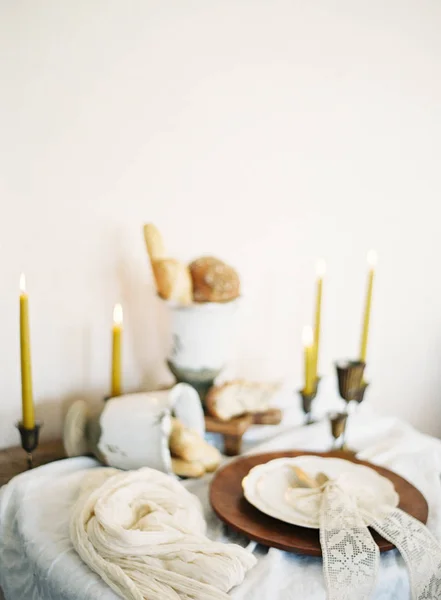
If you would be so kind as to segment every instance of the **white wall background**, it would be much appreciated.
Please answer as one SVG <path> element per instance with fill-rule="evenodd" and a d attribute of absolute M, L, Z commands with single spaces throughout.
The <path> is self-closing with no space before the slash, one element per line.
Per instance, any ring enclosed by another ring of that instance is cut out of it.
<path fill-rule="evenodd" d="M 46 438 L 59 433 L 64 409 L 78 393 L 98 400 L 108 389 L 112 304 L 121 299 L 125 310 L 125 380 L 128 390 L 155 385 L 169 377 L 163 364 L 165 341 L 141 233 L 142 222 L 150 219 L 161 227 L 172 252 L 184 259 L 210 252 L 232 262 L 242 273 L 246 295 L 230 372 L 250 377 L 288 377 L 297 382 L 301 375 L 301 328 L 312 319 L 315 257 L 324 256 L 329 264 L 324 299 L 321 372 L 333 374 L 332 360 L 357 353 L 365 280 L 365 254 L 373 246 L 380 256 L 373 308 L 369 355 L 370 401 L 381 411 L 398 414 L 429 433 L 441 434 L 441 225 L 441 3 L 437 0 L 315 0 L 210 0 L 0 1 L 0 190 L 1 354 L 0 445 L 18 443 L 13 424 L 20 414 L 20 391 L 18 331 L 18 283 L 21 270 L 27 274 L 31 305 L 34 386 L 38 413 L 46 422 Z"/>

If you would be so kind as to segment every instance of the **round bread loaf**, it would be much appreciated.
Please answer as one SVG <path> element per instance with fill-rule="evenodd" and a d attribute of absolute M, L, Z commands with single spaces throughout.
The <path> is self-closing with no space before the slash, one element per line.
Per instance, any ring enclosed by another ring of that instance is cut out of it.
<path fill-rule="evenodd" d="M 238 274 L 233 268 L 217 258 L 208 256 L 197 259 L 191 263 L 189 267 L 193 283 L 193 298 L 195 302 L 227 302 L 233 300 L 239 296 L 240 292 L 240 280 Z"/>

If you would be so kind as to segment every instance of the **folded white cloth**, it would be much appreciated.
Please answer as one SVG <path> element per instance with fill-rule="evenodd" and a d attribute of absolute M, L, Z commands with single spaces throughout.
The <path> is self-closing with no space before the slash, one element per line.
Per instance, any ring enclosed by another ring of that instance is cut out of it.
<path fill-rule="evenodd" d="M 206 536 L 206 527 L 199 499 L 189 492 L 173 477 L 149 468 L 128 472 L 102 468 L 93 470 L 86 479 L 72 513 L 70 524 L 70 534 L 73 545 L 85 563 L 122 597 L 128 600 L 215 600 L 226 600 L 228 590 L 242 582 L 247 571 L 255 565 L 256 559 L 251 553 L 237 545 L 210 541 Z"/>
<path fill-rule="evenodd" d="M 118 600 L 119 596 L 97 575 L 87 567 L 74 549 L 69 537 L 69 516 L 86 471 L 97 469 L 96 461 L 86 458 L 76 458 L 52 464 L 21 475 L 0 490 L 0 584 L 7 600 Z M 441 442 L 418 432 L 398 419 L 380 417 L 370 412 L 368 405 L 362 405 L 358 414 L 351 416 L 348 426 L 348 444 L 361 452 L 360 457 L 395 471 L 410 481 L 423 493 L 429 504 L 429 516 L 428 527 L 439 541 L 441 540 Z M 236 600 L 288 600 L 325 600 L 326 592 L 321 559 L 290 554 L 274 549 L 257 546 L 254 553 L 259 563 L 248 572 L 243 583 L 230 592 L 230 597 Z M 281 428 L 258 426 L 260 442 L 264 433 L 272 437 L 252 452 L 291 449 L 325 451 L 331 447 L 332 441 L 328 422 L 323 422 L 304 428 L 291 428 L 288 432 L 283 423 Z M 381 555 L 379 575 L 373 598 L 377 600 L 410 600 L 410 595 L 408 574 L 400 554 L 395 550 Z M 210 476 L 199 480 L 186 481 L 184 485 L 201 500 L 207 525 L 207 537 L 214 541 L 233 542 L 246 546 L 249 541 L 228 531 L 216 517 L 210 507 L 208 497 Z M 293 423 L 295 415 L 291 416 L 288 410 L 285 421 Z"/>

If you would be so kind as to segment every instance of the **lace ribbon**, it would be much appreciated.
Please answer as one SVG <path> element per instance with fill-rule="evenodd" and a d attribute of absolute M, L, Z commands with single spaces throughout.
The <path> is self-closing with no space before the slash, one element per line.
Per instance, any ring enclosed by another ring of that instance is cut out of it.
<path fill-rule="evenodd" d="M 385 538 L 395 545 L 402 555 L 409 573 L 412 600 L 439 600 L 441 596 L 441 546 L 425 526 L 414 518 L 397 508 L 385 506 L 375 509 L 375 513 L 360 509 L 356 500 L 339 486 L 338 481 L 329 481 L 323 489 L 320 511 L 320 539 L 322 548 L 324 573 L 328 600 L 369 600 L 375 586 L 379 563 L 379 550 L 368 529 L 368 524 Z"/>
<path fill-rule="evenodd" d="M 396 508 L 382 521 L 376 519 L 371 522 L 371 526 L 386 539 L 393 543 L 397 548 L 405 561 L 409 574 L 411 591 L 413 600 L 435 600 L 441 598 L 441 547 L 429 530 L 423 524 L 400 509 Z"/>
<path fill-rule="evenodd" d="M 368 600 L 373 590 L 378 569 L 379 559 L 379 550 L 368 529 L 354 499 L 343 491 L 336 482 L 328 482 L 323 491 L 320 512 L 320 539 L 323 556 L 323 566 L 326 585 L 328 593 L 328 600 Z"/>

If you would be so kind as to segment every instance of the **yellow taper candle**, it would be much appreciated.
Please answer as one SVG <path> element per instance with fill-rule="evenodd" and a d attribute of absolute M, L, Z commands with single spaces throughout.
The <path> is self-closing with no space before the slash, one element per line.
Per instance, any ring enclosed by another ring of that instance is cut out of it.
<path fill-rule="evenodd" d="M 35 419 L 33 397 L 30 342 L 28 296 L 26 292 L 26 286 L 25 275 L 21 273 L 20 282 L 20 346 L 21 368 L 22 398 L 22 423 L 24 428 L 32 430 L 35 426 Z"/>
<path fill-rule="evenodd" d="M 113 315 L 112 344 L 112 359 L 111 382 L 111 397 L 119 396 L 121 393 L 122 380 L 121 357 L 122 331 L 123 313 L 121 304 L 116 304 L 114 308 Z"/>
<path fill-rule="evenodd" d="M 322 259 L 318 259 L 316 268 L 317 278 L 317 284 L 316 307 L 315 313 L 314 336 L 314 363 L 313 367 L 314 373 L 314 380 L 317 380 L 318 376 L 319 345 L 320 341 L 321 323 L 321 314 L 322 294 L 323 280 L 326 270 L 326 262 Z"/>
<path fill-rule="evenodd" d="M 375 270 L 375 266 L 377 261 L 377 253 L 373 250 L 369 250 L 367 257 L 367 261 L 369 270 L 368 273 L 368 279 L 363 322 L 362 327 L 360 354 L 360 361 L 366 362 L 369 328 L 371 308 L 372 298 L 373 283 Z"/>
<path fill-rule="evenodd" d="M 315 388 L 314 373 L 314 339 L 312 327 L 308 326 L 303 328 L 303 342 L 304 350 L 305 380 L 303 392 L 306 394 L 312 394 Z"/>

